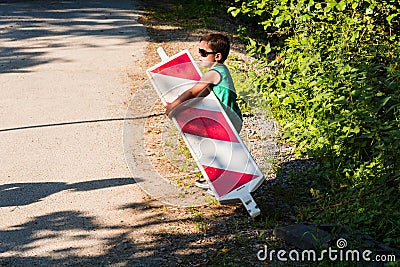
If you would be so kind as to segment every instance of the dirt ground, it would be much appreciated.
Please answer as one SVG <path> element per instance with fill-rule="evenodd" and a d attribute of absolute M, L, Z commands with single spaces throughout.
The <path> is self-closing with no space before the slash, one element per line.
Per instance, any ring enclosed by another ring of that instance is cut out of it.
<path fill-rule="evenodd" d="M 254 266 L 260 265 L 265 266 L 266 262 L 260 262 L 257 258 L 257 252 L 267 243 L 281 243 L 272 234 L 272 228 L 268 225 L 269 217 L 264 215 L 254 219 L 250 217 L 241 203 L 236 203 L 228 205 L 221 205 L 215 201 L 210 200 L 208 204 L 191 208 L 169 207 L 149 197 L 149 208 L 153 209 L 161 220 L 158 226 L 158 231 L 147 234 L 148 242 L 157 240 L 158 249 L 155 256 L 172 266 L 176 265 L 189 266 L 221 265 L 226 264 L 240 266 L 247 264 Z M 197 56 L 198 41 L 202 31 L 187 32 L 170 26 L 156 26 L 155 21 L 149 21 L 145 14 L 140 21 L 145 25 L 153 25 L 148 27 L 149 41 L 145 51 L 145 59 L 142 63 L 143 75 L 132 76 L 132 80 L 138 85 L 131 90 L 134 95 L 147 80 L 144 70 L 161 61 L 156 51 L 158 47 L 163 47 L 169 56 L 187 48 L 192 55 Z M 157 172 L 163 177 L 170 180 L 178 186 L 191 186 L 198 175 L 195 169 L 184 170 L 172 162 L 165 154 L 165 149 L 162 144 L 163 124 L 168 119 L 164 116 L 154 116 L 146 120 L 145 131 L 145 146 L 146 152 Z M 266 192 L 266 187 L 262 186 L 257 194 L 264 197 L 258 200 L 264 202 L 259 205 L 264 212 L 272 208 L 276 208 L 278 202 Z M 290 208 L 278 216 L 272 215 L 286 221 L 293 219 L 293 208 L 280 206 L 284 209 Z M 234 44 L 231 52 L 241 57 L 245 57 L 240 46 Z M 156 104 L 151 113 L 163 113 L 164 109 L 161 104 Z M 275 174 L 268 174 L 267 179 L 272 179 Z M 255 130 L 249 128 L 250 132 Z M 267 197 L 269 201 L 264 201 Z"/>
<path fill-rule="evenodd" d="M 156 245 L 154 256 L 167 265 L 172 266 L 262 266 L 278 264 L 276 262 L 260 261 L 257 257 L 257 253 L 266 246 L 277 249 L 293 249 L 293 247 L 274 236 L 273 231 L 277 226 L 293 224 L 302 218 L 301 211 L 297 208 L 309 200 L 289 181 L 289 176 L 293 177 L 301 173 L 307 173 L 308 168 L 316 163 L 311 160 L 301 160 L 293 156 L 291 146 L 275 140 L 279 128 L 271 119 L 261 120 L 255 116 L 247 116 L 245 120 L 243 139 L 246 144 L 251 146 L 250 150 L 256 161 L 262 168 L 266 177 L 266 181 L 253 195 L 261 211 L 261 215 L 255 218 L 251 218 L 241 203 L 223 205 L 211 200 L 205 205 L 188 208 L 167 206 L 149 196 L 148 208 L 152 209 L 159 218 L 157 231 L 150 232 L 142 240 Z M 144 13 L 140 22 L 147 26 L 149 38 L 145 53 L 144 61 L 140 64 L 144 74 L 131 77 L 138 85 L 132 89 L 132 94 L 136 93 L 147 80 L 145 70 L 161 61 L 156 48 L 163 47 L 168 55 L 173 55 L 184 49 L 188 49 L 192 55 L 197 56 L 198 40 L 204 31 L 200 29 L 189 31 L 173 26 L 167 26 L 149 17 Z M 146 120 L 145 131 L 145 152 L 157 172 L 163 177 L 169 180 L 177 186 L 193 186 L 194 181 L 199 177 L 193 164 L 187 168 L 182 168 L 182 162 L 174 163 L 166 152 L 164 134 L 166 130 L 165 121 L 169 119 L 164 116 L 152 116 Z M 250 59 L 243 52 L 243 45 L 233 42 L 231 52 L 245 61 Z M 164 112 L 163 106 L 159 103 L 152 107 L 152 114 L 160 114 Z M 272 164 L 264 166 L 265 160 L 265 151 L 274 156 L 271 160 Z M 267 138 L 262 135 L 266 132 L 271 133 Z M 184 161 L 191 161 L 185 156 Z M 183 155 L 186 151 L 178 151 Z M 178 148 L 184 146 L 178 143 Z"/>

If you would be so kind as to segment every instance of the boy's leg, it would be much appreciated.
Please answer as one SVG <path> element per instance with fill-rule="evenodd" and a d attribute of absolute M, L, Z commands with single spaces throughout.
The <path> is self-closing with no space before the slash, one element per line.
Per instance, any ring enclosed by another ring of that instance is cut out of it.
<path fill-rule="evenodd" d="M 235 112 L 228 108 L 224 107 L 224 109 L 229 118 L 237 132 L 240 133 L 240 132 L 242 128 L 243 122 L 241 118 Z"/>

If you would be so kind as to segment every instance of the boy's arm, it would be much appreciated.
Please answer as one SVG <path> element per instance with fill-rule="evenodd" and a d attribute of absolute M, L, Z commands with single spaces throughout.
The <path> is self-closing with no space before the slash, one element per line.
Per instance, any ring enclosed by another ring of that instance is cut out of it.
<path fill-rule="evenodd" d="M 166 115 L 168 115 L 177 107 L 181 104 L 188 100 L 192 99 L 196 97 L 203 97 L 207 96 L 210 92 L 209 88 L 207 87 L 211 84 L 203 82 L 199 82 L 191 88 L 187 90 L 171 103 L 166 106 Z"/>
<path fill-rule="evenodd" d="M 209 86 L 212 84 L 215 84 L 215 71 L 209 71 L 204 75 L 202 79 L 198 82 L 191 88 L 187 90 L 171 103 L 166 106 L 166 115 L 168 115 L 177 107 L 181 104 L 188 100 L 192 99 L 196 97 L 203 97 L 207 96 L 210 92 Z"/>

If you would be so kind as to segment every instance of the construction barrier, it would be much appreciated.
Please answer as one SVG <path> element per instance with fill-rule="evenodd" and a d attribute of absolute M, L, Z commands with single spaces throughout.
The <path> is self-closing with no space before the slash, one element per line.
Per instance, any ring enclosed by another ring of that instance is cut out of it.
<path fill-rule="evenodd" d="M 181 104 L 177 110 L 173 112 L 171 118 L 180 132 L 198 167 L 207 181 L 217 200 L 221 203 L 240 199 L 252 218 L 259 215 L 260 211 L 250 193 L 257 189 L 264 180 L 264 176 L 243 142 L 216 96 L 211 92 L 208 96 L 196 98 Z M 162 62 L 150 68 L 146 71 L 151 83 L 165 106 L 173 101 L 182 93 L 193 86 L 201 79 L 202 73 L 190 54 L 187 50 L 182 51 L 174 56 L 168 57 L 162 49 L 158 49 Z"/>

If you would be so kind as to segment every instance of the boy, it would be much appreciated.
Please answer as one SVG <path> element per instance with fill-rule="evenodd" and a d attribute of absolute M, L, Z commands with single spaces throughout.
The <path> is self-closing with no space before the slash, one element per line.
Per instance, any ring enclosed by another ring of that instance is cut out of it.
<path fill-rule="evenodd" d="M 186 101 L 196 97 L 206 97 L 212 90 L 221 103 L 231 121 L 238 133 L 241 130 L 243 121 L 241 112 L 236 100 L 237 97 L 235 88 L 228 68 L 223 64 L 229 55 L 230 45 L 228 37 L 224 34 L 220 33 L 211 33 L 201 37 L 199 45 L 199 50 L 201 65 L 211 69 L 207 72 L 206 72 L 198 83 L 183 93 L 175 100 L 166 106 L 166 114 L 170 115 L 173 110 L 181 104 Z"/>
<path fill-rule="evenodd" d="M 237 97 L 235 88 L 228 68 L 223 64 L 229 55 L 230 47 L 230 43 L 228 38 L 225 34 L 219 33 L 211 33 L 201 37 L 199 45 L 199 50 L 201 65 L 210 68 L 203 76 L 200 81 L 180 95 L 176 100 L 166 106 L 166 114 L 169 115 L 173 113 L 174 109 L 184 102 L 197 97 L 206 97 L 212 90 L 220 102 L 238 133 L 241 131 L 243 121 L 241 112 L 236 100 Z M 205 189 L 209 188 L 206 182 L 196 182 L 196 186 Z"/>

